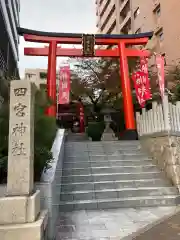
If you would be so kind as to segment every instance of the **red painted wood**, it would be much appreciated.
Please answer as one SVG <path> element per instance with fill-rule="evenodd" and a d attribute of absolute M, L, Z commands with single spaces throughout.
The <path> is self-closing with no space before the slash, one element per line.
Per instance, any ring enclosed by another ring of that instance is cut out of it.
<path fill-rule="evenodd" d="M 68 57 L 83 57 L 81 49 L 72 49 L 57 47 L 57 49 L 56 56 L 61 57 L 59 56 Z M 24 55 L 35 56 L 48 56 L 49 49 L 48 47 L 40 48 L 32 48 L 28 47 L 30 48 L 24 48 Z M 117 47 L 116 49 L 107 49 L 95 50 L 95 57 L 117 57 L 119 56 L 119 52 Z M 127 47 L 125 53 L 127 57 L 134 56 L 149 56 L 150 54 L 150 52 L 146 50 L 129 49 Z"/>
<path fill-rule="evenodd" d="M 119 47 L 120 65 L 120 69 L 121 83 L 123 98 L 124 112 L 126 129 L 129 130 L 134 130 L 136 129 L 135 124 L 134 113 L 133 102 L 132 98 L 131 85 L 129 75 L 128 63 L 126 53 L 125 44 L 121 42 L 120 41 L 118 47 Z"/>
<path fill-rule="evenodd" d="M 84 107 L 82 103 L 80 101 L 78 105 L 79 105 L 79 110 L 80 124 L 80 132 L 83 133 L 85 132 L 85 120 L 84 111 Z"/>
<path fill-rule="evenodd" d="M 58 47 L 57 49 L 56 56 L 71 57 L 83 57 L 82 50 L 80 49 L 70 49 L 62 48 Z M 24 53 L 25 55 L 34 56 L 48 56 L 49 49 L 47 48 L 49 47 L 44 47 L 46 48 L 24 48 Z M 95 57 L 118 57 L 118 49 L 108 49 L 106 50 L 95 50 Z"/>
<path fill-rule="evenodd" d="M 48 43 L 52 41 L 56 41 L 57 43 L 66 44 L 80 44 L 82 43 L 82 39 L 80 38 L 75 38 L 59 37 L 55 37 L 39 36 L 27 34 L 24 34 L 24 37 L 25 41 L 34 42 L 44 43 Z M 145 37 L 146 38 L 128 39 L 95 39 L 95 44 L 98 45 L 116 45 L 120 42 L 122 42 L 126 44 L 137 45 L 143 45 L 147 43 L 149 39 Z"/>
<path fill-rule="evenodd" d="M 83 41 L 82 40 L 81 38 L 66 38 L 60 37 L 62 38 L 56 37 L 52 37 L 42 36 L 38 36 L 34 35 L 24 34 L 24 37 L 25 41 L 34 42 L 44 43 L 48 43 L 52 41 L 56 41 L 58 43 L 66 44 L 64 43 L 71 44 L 79 44 Z"/>
<path fill-rule="evenodd" d="M 127 57 L 137 57 L 135 56 L 144 57 L 149 57 L 151 54 L 151 52 L 147 50 L 141 50 L 135 49 L 125 48 L 125 53 Z"/>
<path fill-rule="evenodd" d="M 56 117 L 56 55 L 57 43 L 54 41 L 50 43 L 48 57 L 48 66 L 47 83 L 47 93 L 49 98 L 53 100 L 53 105 L 48 108 L 47 111 L 47 115 Z"/>

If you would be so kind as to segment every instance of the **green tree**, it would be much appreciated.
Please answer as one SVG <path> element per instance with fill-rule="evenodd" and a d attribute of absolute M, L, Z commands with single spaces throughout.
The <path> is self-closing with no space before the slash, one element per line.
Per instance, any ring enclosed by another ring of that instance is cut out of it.
<path fill-rule="evenodd" d="M 120 82 L 119 71 L 117 67 L 117 61 L 113 60 L 91 59 L 79 59 L 74 66 L 74 70 L 72 71 L 71 84 L 71 90 L 72 98 L 76 99 L 81 98 L 86 102 L 92 104 L 94 112 L 97 112 L 100 106 L 102 106 L 110 100 L 116 93 L 120 91 Z"/>

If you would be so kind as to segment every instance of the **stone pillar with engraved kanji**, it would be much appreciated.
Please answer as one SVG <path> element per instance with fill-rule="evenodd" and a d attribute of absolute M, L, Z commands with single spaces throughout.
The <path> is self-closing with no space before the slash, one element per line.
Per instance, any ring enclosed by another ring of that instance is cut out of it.
<path fill-rule="evenodd" d="M 32 83 L 24 81 L 25 84 L 21 83 L 21 88 L 18 87 L 20 81 L 13 81 L 11 88 L 10 110 L 9 133 L 9 142 L 8 165 L 8 170 L 7 193 L 9 196 L 14 195 L 27 195 L 31 194 L 34 188 L 34 168 L 33 170 L 34 162 L 34 97 L 35 87 Z"/>
<path fill-rule="evenodd" d="M 8 160 L 7 194 L 3 197 L 0 198 L 0 240 L 28 239 L 26 240 L 34 239 L 41 240 L 43 232 L 42 229 L 46 229 L 47 221 L 47 211 L 41 211 L 40 206 L 40 190 L 35 191 L 34 186 L 34 103 L 36 87 L 32 82 L 23 80 L 15 80 L 11 82 L 10 101 L 9 137 Z"/>

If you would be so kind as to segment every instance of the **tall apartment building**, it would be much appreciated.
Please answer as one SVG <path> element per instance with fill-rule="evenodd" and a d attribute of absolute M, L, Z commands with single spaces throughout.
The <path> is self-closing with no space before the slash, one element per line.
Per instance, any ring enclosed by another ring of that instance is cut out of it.
<path fill-rule="evenodd" d="M 19 59 L 18 47 L 19 43 L 19 38 L 17 30 L 17 28 L 20 24 L 19 25 L 20 19 L 19 20 L 20 6 L 20 0 L 0 0 L 0 32 L 1 30 L 0 39 L 0 74 L 4 74 L 5 71 L 6 76 L 12 77 L 16 76 L 19 77 L 18 63 Z"/>
<path fill-rule="evenodd" d="M 47 83 L 47 69 L 42 69 L 38 68 L 34 69 L 30 68 L 31 69 L 25 69 L 25 79 L 23 80 L 27 80 L 35 83 L 38 88 L 42 87 L 40 86 L 45 86 L 46 89 Z M 58 100 L 59 92 L 59 74 L 57 71 L 56 76 L 56 92 L 57 98 Z M 58 102 L 57 103 L 58 105 Z"/>
<path fill-rule="evenodd" d="M 150 45 L 154 52 L 159 52 L 166 56 L 166 60 L 168 64 L 172 64 L 172 61 L 177 61 L 180 57 L 180 26 L 179 22 L 180 18 L 180 0 L 174 0 L 172 1 L 168 0 L 96 0 L 97 10 L 96 8 L 97 22 L 98 32 L 101 33 L 113 34 L 118 33 L 125 34 L 138 33 L 150 31 L 154 31 L 154 36 L 152 40 Z"/>
<path fill-rule="evenodd" d="M 31 69 L 25 69 L 25 80 L 28 80 L 35 83 L 37 87 L 40 87 L 40 85 L 47 85 L 47 69 L 42 69 L 38 68 L 34 69 L 29 68 Z M 59 88 L 59 74 L 57 71 L 56 78 L 56 86 L 57 94 L 58 96 Z"/>
<path fill-rule="evenodd" d="M 47 84 L 47 69 L 41 69 L 39 68 L 33 69 L 29 68 L 31 69 L 25 69 L 25 79 L 28 80 L 29 80 L 36 83 L 37 86 L 42 85 L 40 84 L 45 85 Z M 57 87 L 59 84 L 59 74 L 57 71 L 56 77 Z"/>

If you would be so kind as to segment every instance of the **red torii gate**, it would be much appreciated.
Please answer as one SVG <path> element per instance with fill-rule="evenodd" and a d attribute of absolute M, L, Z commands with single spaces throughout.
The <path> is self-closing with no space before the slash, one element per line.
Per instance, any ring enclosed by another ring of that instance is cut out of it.
<path fill-rule="evenodd" d="M 116 34 L 118 35 L 98 34 L 94 35 L 95 39 L 95 45 L 116 45 L 117 47 L 113 49 L 100 49 L 94 50 L 94 54 L 92 57 L 120 57 L 120 64 L 121 82 L 123 98 L 125 119 L 126 131 L 126 137 L 124 138 L 131 139 L 136 138 L 136 129 L 135 120 L 132 97 L 131 90 L 131 86 L 129 76 L 128 64 L 127 57 L 144 56 L 149 56 L 150 52 L 146 50 L 141 50 L 129 48 L 129 46 L 136 45 L 146 45 L 149 39 L 153 36 L 153 32 L 146 33 L 128 35 L 124 35 Z M 82 44 L 82 38 L 83 34 L 64 33 L 60 33 L 44 32 L 21 28 L 18 29 L 20 35 L 24 37 L 25 41 L 43 43 L 48 43 L 50 47 L 38 48 L 24 48 L 24 54 L 31 56 L 48 56 L 48 64 L 47 87 L 47 92 L 49 97 L 56 102 L 56 58 L 60 56 L 69 57 L 84 57 L 82 49 L 70 49 L 58 47 L 58 44 Z M 56 103 L 48 109 L 48 115 L 56 116 Z"/>

